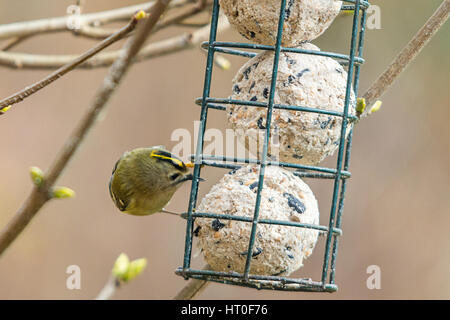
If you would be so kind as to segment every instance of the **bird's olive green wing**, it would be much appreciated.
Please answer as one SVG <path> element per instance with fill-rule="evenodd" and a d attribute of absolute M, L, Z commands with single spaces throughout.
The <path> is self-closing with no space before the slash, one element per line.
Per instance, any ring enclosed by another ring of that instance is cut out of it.
<path fill-rule="evenodd" d="M 120 162 L 124 157 L 123 155 L 115 164 L 112 173 L 109 183 L 109 192 L 112 199 L 115 204 L 120 211 L 125 211 L 128 206 L 128 201 L 125 200 L 121 198 L 114 192 L 112 186 L 116 171 L 118 166 Z"/>
<path fill-rule="evenodd" d="M 128 203 L 115 194 L 112 189 L 112 184 L 113 176 L 112 176 L 109 183 L 109 189 L 110 195 L 115 204 L 120 211 L 124 211 L 127 209 L 128 205 Z"/>

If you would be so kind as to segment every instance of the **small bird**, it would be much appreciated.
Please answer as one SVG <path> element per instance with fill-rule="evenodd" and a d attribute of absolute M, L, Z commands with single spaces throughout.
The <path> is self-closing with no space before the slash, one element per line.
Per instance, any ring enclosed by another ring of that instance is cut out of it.
<path fill-rule="evenodd" d="M 173 155 L 162 146 L 156 146 L 145 148 L 138 148 L 128 152 L 125 152 L 115 165 L 109 183 L 109 189 L 112 200 L 120 211 L 128 214 L 141 216 L 148 215 L 158 212 L 174 213 L 167 211 L 163 209 L 170 200 L 175 192 L 185 181 L 192 180 L 194 176 L 187 170 L 195 165 L 191 163 L 185 163 L 181 160 Z"/>

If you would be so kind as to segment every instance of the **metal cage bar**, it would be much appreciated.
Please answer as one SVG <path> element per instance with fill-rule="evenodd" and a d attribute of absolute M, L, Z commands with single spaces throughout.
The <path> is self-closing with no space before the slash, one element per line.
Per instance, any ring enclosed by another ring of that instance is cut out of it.
<path fill-rule="evenodd" d="M 183 269 L 186 270 L 190 265 L 192 244 L 193 222 L 192 213 L 196 205 L 198 192 L 198 184 L 201 170 L 201 166 L 197 163 L 195 163 L 193 175 L 194 177 L 192 181 L 190 197 L 188 208 L 188 212 L 185 242 L 185 254 L 183 264 Z M 199 134 L 198 137 L 196 155 L 196 159 L 199 159 L 203 149 L 204 132 L 205 132 L 208 109 L 206 99 L 210 93 L 212 74 L 214 62 L 214 55 L 215 51 L 211 49 L 208 49 L 207 63 L 205 75 L 203 95 L 203 101 L 201 110 Z M 213 43 L 215 41 L 217 33 L 217 25 L 219 14 L 219 7 L 218 0 L 214 0 L 211 24 L 209 43 Z"/>
<path fill-rule="evenodd" d="M 340 180 L 340 172 L 343 165 L 344 157 L 345 141 L 348 119 L 347 119 L 350 100 L 352 87 L 354 67 L 355 67 L 355 57 L 358 29 L 358 20 L 360 8 L 360 2 L 356 1 L 353 19 L 352 33 L 350 49 L 350 58 L 348 70 L 346 94 L 344 108 L 344 116 L 342 121 L 337 163 L 336 167 L 337 171 L 335 179 L 332 200 L 332 204 L 329 221 L 329 227 L 332 228 L 335 222 L 339 194 Z M 326 246 L 322 274 L 322 283 L 326 283 L 328 272 L 332 240 L 333 236 L 332 233 L 327 233 Z M 341 197 L 345 197 L 343 193 Z"/>
<path fill-rule="evenodd" d="M 358 51 L 358 57 L 362 59 L 363 52 L 365 31 L 366 31 L 367 12 L 363 9 L 361 19 L 359 36 Z M 346 190 L 347 181 L 343 180 L 342 182 L 340 199 L 339 200 L 339 204 L 338 213 L 336 221 L 336 228 L 340 228 L 342 223 L 342 218 L 344 206 L 344 202 Z M 335 237 L 332 251 L 331 260 L 331 266 L 330 283 L 335 283 L 335 276 L 336 262 L 339 239 L 338 237 Z M 347 142 L 344 169 L 346 172 L 349 168 L 349 166 L 353 134 L 353 130 L 352 128 L 348 135 Z M 356 94 L 358 92 L 359 86 L 360 65 L 356 65 L 355 68 L 354 82 L 353 87 Z"/>
<path fill-rule="evenodd" d="M 286 0 L 281 0 L 277 38 L 274 46 L 261 45 L 257 44 L 216 41 L 217 25 L 219 14 L 219 0 L 214 0 L 209 41 L 202 44 L 203 48 L 208 50 L 202 98 L 195 100 L 201 106 L 200 124 L 195 155 L 191 156 L 195 164 L 188 209 L 182 216 L 187 219 L 183 265 L 174 272 L 186 279 L 192 278 L 259 289 L 316 292 L 334 292 L 338 290 L 335 280 L 336 261 L 339 237 L 343 233 L 341 228 L 347 180 L 351 175 L 349 168 L 353 129 L 351 129 L 346 140 L 347 125 L 358 119 L 354 116 L 348 114 L 352 87 L 356 96 L 358 91 L 360 68 L 364 62 L 363 52 L 366 16 L 366 9 L 370 6 L 369 2 L 362 0 L 343 0 L 351 5 L 342 5 L 341 10 L 353 10 L 353 18 L 350 51 L 348 55 L 338 53 L 306 50 L 295 48 L 286 48 L 281 46 Z M 274 109 L 309 112 L 342 118 L 341 131 L 336 167 L 332 168 L 271 161 L 267 159 L 272 113 Z M 281 52 L 324 56 L 335 59 L 343 65 L 348 66 L 347 86 L 343 113 L 304 106 L 283 105 L 274 103 L 279 57 Z M 326 235 L 321 280 L 317 281 L 276 276 L 255 275 L 250 273 L 252 252 L 258 224 L 267 224 L 280 225 L 290 228 L 305 228 L 317 230 Z M 268 219 L 259 219 L 259 211 L 265 168 L 273 165 L 293 169 L 295 175 L 305 178 L 334 180 L 333 193 L 328 225 L 317 225 Z M 261 160 L 207 155 L 203 154 L 204 135 L 207 121 L 208 109 L 225 111 L 228 104 L 241 105 L 252 107 L 267 108 L 264 142 Z M 219 272 L 208 270 L 196 270 L 191 268 L 191 256 L 193 237 L 193 223 L 196 218 L 234 220 L 252 224 L 244 272 Z M 247 217 L 196 211 L 198 192 L 198 183 L 202 166 L 207 166 L 234 170 L 248 163 L 259 164 L 259 176 L 253 217 Z M 252 58 L 257 53 L 244 50 L 274 50 L 274 60 L 268 102 L 245 101 L 210 97 L 211 84 L 214 56 L 216 52 Z"/>

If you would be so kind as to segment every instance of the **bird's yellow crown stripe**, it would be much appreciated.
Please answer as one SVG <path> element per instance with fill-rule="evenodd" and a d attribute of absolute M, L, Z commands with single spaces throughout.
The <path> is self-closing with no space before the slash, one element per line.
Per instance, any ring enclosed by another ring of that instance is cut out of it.
<path fill-rule="evenodd" d="M 180 167 L 184 167 L 184 163 L 180 160 L 175 158 L 161 155 L 156 153 L 157 151 L 155 150 L 151 152 L 150 157 L 158 158 L 166 160 L 170 160 L 171 161 L 176 165 Z"/>

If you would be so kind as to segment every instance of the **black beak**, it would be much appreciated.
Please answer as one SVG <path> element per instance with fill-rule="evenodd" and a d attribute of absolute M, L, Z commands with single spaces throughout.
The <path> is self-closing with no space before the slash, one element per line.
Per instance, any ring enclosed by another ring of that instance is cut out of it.
<path fill-rule="evenodd" d="M 189 173 L 190 174 L 185 175 L 182 179 L 178 180 L 178 183 L 184 182 L 189 180 L 193 180 L 194 177 L 193 174 Z M 199 177 L 199 179 L 197 180 L 202 181 L 207 181 L 204 179 Z"/>
<path fill-rule="evenodd" d="M 189 173 L 190 174 L 185 175 L 183 178 L 178 181 L 180 182 L 184 182 L 190 180 L 194 179 L 193 178 L 193 174 Z"/>

